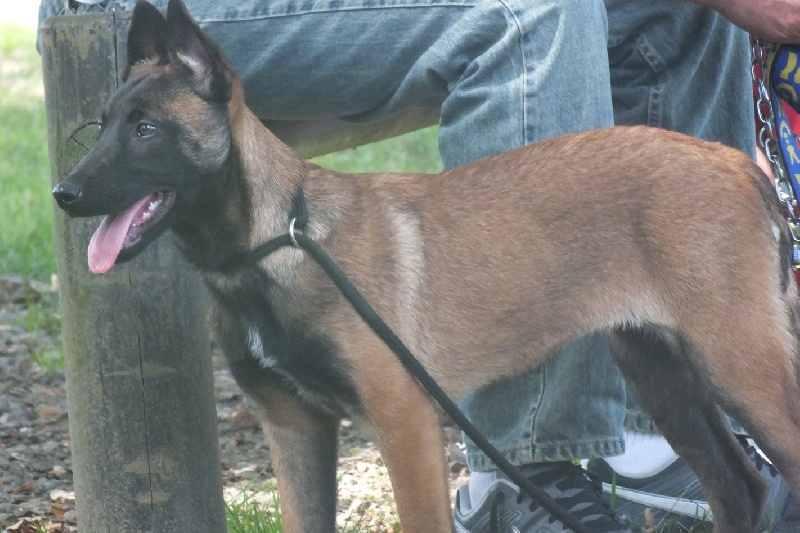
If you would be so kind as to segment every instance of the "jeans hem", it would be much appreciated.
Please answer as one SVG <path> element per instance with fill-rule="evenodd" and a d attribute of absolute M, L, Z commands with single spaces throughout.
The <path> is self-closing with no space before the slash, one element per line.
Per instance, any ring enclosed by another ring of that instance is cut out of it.
<path fill-rule="evenodd" d="M 624 425 L 627 429 L 639 432 L 648 433 L 659 433 L 659 431 L 651 417 L 643 412 L 628 411 L 625 415 Z"/>
<path fill-rule="evenodd" d="M 500 451 L 504 458 L 514 465 L 521 466 L 532 463 L 562 461 L 619 455 L 624 452 L 624 440 L 620 438 L 604 438 L 591 440 L 573 441 L 566 441 L 559 443 L 508 448 Z M 488 471 L 497 470 L 497 466 L 482 452 L 468 453 L 468 463 L 471 471 Z"/>

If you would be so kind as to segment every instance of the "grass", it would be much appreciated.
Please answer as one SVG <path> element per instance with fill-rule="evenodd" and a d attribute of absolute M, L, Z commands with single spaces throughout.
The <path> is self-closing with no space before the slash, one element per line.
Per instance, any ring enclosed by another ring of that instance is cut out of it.
<path fill-rule="evenodd" d="M 438 151 L 437 138 L 438 128 L 431 127 L 398 137 L 348 150 L 315 158 L 314 162 L 322 166 L 340 171 L 353 173 L 362 172 L 408 172 L 431 173 L 439 172 L 442 168 L 442 163 Z"/>
<path fill-rule="evenodd" d="M 13 321 L 32 334 L 39 332 L 44 333 L 42 341 L 32 342 L 33 360 L 46 372 L 53 372 L 60 373 L 64 371 L 65 363 L 63 349 L 59 334 L 60 328 L 60 317 L 57 293 L 49 292 L 40 292 L 30 288 L 27 294 L 23 294 L 22 309 Z"/>
<path fill-rule="evenodd" d="M 29 29 L 6 25 L 0 28 L 0 191 L 4 200 L 4 206 L 0 213 L 0 275 L 21 275 L 43 281 L 48 280 L 55 269 L 52 223 L 52 209 L 49 192 L 50 188 L 42 82 L 41 63 L 34 48 L 35 34 Z"/>
<path fill-rule="evenodd" d="M 253 481 L 243 488 L 237 497 L 225 503 L 226 509 L 227 529 L 229 533 L 282 533 L 282 526 L 280 514 L 275 511 L 279 505 L 279 497 L 276 486 L 263 482 L 259 487 L 253 487 L 254 483 Z M 272 495 L 272 505 L 263 505 L 253 498 L 254 491 L 267 493 Z"/>
<path fill-rule="evenodd" d="M 280 513 L 276 511 L 279 507 L 279 494 L 273 482 L 257 483 L 264 475 L 263 471 L 252 480 L 234 497 L 225 502 L 227 527 L 228 533 L 282 533 L 283 530 Z M 337 528 L 340 533 L 364 533 L 370 530 L 361 525 L 361 516 L 349 517 Z M 271 502 L 263 503 L 254 498 L 254 493 L 271 495 Z M 394 523 L 381 528 L 382 531 L 400 532 L 400 527 L 399 523 Z"/>

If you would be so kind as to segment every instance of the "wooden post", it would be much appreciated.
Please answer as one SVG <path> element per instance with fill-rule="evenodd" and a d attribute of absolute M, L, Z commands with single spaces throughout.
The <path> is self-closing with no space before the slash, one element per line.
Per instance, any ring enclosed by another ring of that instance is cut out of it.
<path fill-rule="evenodd" d="M 89 237 L 100 220 L 68 219 L 55 208 L 55 226 L 70 433 L 79 528 L 83 532 L 136 531 L 180 532 L 193 531 L 226 531 L 206 308 L 206 297 L 198 278 L 177 252 L 169 236 L 162 237 L 131 263 L 115 267 L 107 275 L 91 276 L 86 260 Z M 86 152 L 98 134 L 96 123 L 107 99 L 117 85 L 128 25 L 128 14 L 109 14 L 51 18 L 41 30 L 52 182 L 59 182 Z"/>

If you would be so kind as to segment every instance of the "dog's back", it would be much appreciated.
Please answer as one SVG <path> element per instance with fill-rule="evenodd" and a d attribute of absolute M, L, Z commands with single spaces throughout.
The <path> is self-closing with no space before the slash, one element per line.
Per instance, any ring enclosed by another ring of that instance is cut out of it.
<path fill-rule="evenodd" d="M 342 260 L 367 293 L 379 294 L 381 283 L 402 283 L 404 297 L 394 312 L 406 322 L 409 341 L 422 353 L 431 353 L 429 364 L 436 372 L 451 372 L 437 366 L 437 346 L 446 346 L 466 359 L 499 350 L 507 352 L 498 371 L 509 375 L 531 364 L 524 354 L 554 346 L 578 334 L 615 325 L 635 326 L 648 321 L 677 329 L 693 322 L 694 315 L 716 312 L 730 296 L 740 305 L 755 305 L 779 283 L 793 306 L 797 296 L 785 250 L 789 233 L 767 179 L 745 155 L 721 145 L 648 128 L 612 128 L 550 140 L 431 176 L 384 175 L 342 176 L 322 171 L 318 180 L 307 183 L 310 197 L 343 198 L 339 211 L 360 213 L 337 221 L 337 236 L 329 241 L 332 254 Z M 359 238 L 375 227 L 395 255 L 359 253 Z M 785 314 L 787 303 L 775 302 L 774 312 Z M 353 208 L 354 203 L 371 203 L 374 209 Z M 471 383 L 454 389 L 460 394 L 475 386 Z M 384 306 L 393 304 L 378 297 Z"/>

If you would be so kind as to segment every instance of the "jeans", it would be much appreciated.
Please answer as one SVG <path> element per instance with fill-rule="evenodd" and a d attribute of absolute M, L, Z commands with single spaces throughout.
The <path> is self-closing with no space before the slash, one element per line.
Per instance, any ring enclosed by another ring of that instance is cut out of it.
<path fill-rule="evenodd" d="M 334 117 L 358 123 L 381 119 L 407 107 L 440 108 L 439 148 L 446 168 L 556 135 L 619 124 L 648 124 L 732 145 L 753 155 L 755 146 L 747 35 L 713 12 L 684 2 L 607 0 L 186 0 L 188 9 L 221 48 L 242 80 L 249 106 L 263 119 L 308 119 Z M 613 455 L 623 452 L 622 427 L 654 432 L 653 423 L 628 397 L 603 335 L 594 334 L 565 345 L 538 370 L 488 386 L 460 401 L 468 416 L 510 460 L 515 464 Z M 71 4 L 68 0 L 43 0 L 39 17 L 76 12 L 132 9 L 135 0 L 108 0 L 93 6 Z M 473 470 L 492 469 L 490 461 L 467 440 L 469 463 Z M 162 8 L 168 0 L 150 0 Z"/>

